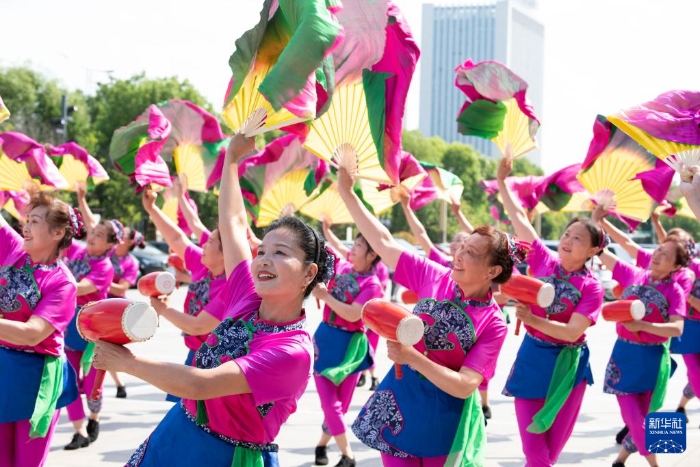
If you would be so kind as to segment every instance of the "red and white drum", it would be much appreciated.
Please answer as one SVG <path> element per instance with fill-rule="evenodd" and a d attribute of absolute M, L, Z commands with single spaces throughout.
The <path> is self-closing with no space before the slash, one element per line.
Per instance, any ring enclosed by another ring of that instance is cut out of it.
<path fill-rule="evenodd" d="M 617 300 L 604 304 L 601 311 L 603 318 L 607 321 L 624 323 L 643 319 L 645 315 L 645 308 L 644 303 L 640 300 Z"/>
<path fill-rule="evenodd" d="M 501 285 L 501 293 L 519 302 L 530 305 L 537 305 L 543 308 L 550 306 L 555 298 L 555 291 L 553 286 L 538 279 L 525 275 L 512 275 L 510 279 L 505 283 Z"/>
<path fill-rule="evenodd" d="M 372 299 L 364 304 L 361 315 L 364 323 L 367 327 L 386 339 L 409 346 L 413 346 L 423 338 L 424 330 L 424 323 L 418 316 L 414 315 L 408 310 L 397 304 L 381 299 Z M 401 365 L 395 364 L 395 370 L 397 379 L 401 379 L 402 375 Z"/>
<path fill-rule="evenodd" d="M 188 271 L 187 270 L 185 266 L 184 260 L 182 258 L 175 254 L 170 254 L 167 263 L 170 267 L 171 266 L 177 270 L 184 272 Z"/>
<path fill-rule="evenodd" d="M 141 277 L 138 282 L 137 287 L 141 294 L 148 297 L 156 297 L 171 294 L 176 286 L 176 282 L 175 278 L 171 273 L 163 271 L 164 272 L 152 272 Z"/>
<path fill-rule="evenodd" d="M 82 338 L 92 342 L 100 340 L 120 345 L 148 340 L 154 335 L 158 325 L 158 316 L 156 312 L 149 304 L 125 298 L 112 298 L 89 303 L 82 307 L 77 316 L 77 329 Z M 105 372 L 98 369 L 90 399 L 97 400 L 100 395 Z"/>

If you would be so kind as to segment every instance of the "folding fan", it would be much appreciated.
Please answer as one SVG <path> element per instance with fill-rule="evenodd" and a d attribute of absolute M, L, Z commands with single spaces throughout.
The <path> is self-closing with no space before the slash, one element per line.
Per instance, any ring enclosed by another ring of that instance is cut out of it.
<path fill-rule="evenodd" d="M 340 224 L 355 223 L 337 189 L 336 182 L 330 176 L 327 185 L 317 197 L 309 202 L 299 210 L 301 213 L 320 221 L 327 219 L 333 224 Z M 377 216 L 383 213 L 397 203 L 391 196 L 391 191 L 386 189 L 382 190 L 377 183 L 367 180 L 357 180 L 355 185 L 354 190 L 363 203 L 373 214 Z"/>
<path fill-rule="evenodd" d="M 188 101 L 182 100 L 170 100 L 157 106 L 171 126 L 171 131 L 161 151 L 161 157 L 166 161 L 172 161 L 178 174 L 182 173 L 187 174 L 189 189 L 200 192 L 207 192 L 209 179 L 217 163 L 219 155 L 224 154 L 219 150 L 224 138 L 219 122 L 215 117 L 200 107 Z"/>
<path fill-rule="evenodd" d="M 602 205 L 606 210 L 639 222 L 647 220 L 651 213 L 654 202 L 653 193 L 661 191 L 666 194 L 670 186 L 671 180 L 668 176 L 668 184 L 664 187 L 654 186 L 654 177 L 645 182 L 638 178 L 640 174 L 652 172 L 656 169 L 656 159 L 623 132 L 619 130 L 602 116 L 598 116 L 594 125 L 594 135 L 587 156 L 577 177 L 581 184 L 591 195 L 592 201 L 597 205 Z M 665 184 L 664 177 L 657 177 L 660 184 Z"/>
<path fill-rule="evenodd" d="M 321 187 L 319 183 L 328 170 L 327 164 L 302 147 L 300 140 L 296 135 L 286 135 L 271 142 L 259 153 L 243 161 L 239 168 L 239 177 L 243 190 L 254 193 L 257 203 L 256 226 L 261 227 L 268 225 L 274 220 L 285 215 L 291 215 L 302 207 L 317 195 Z"/>
<path fill-rule="evenodd" d="M 109 176 L 98 160 L 92 156 L 83 148 L 72 141 L 56 147 L 49 145 L 45 146 L 49 155 L 58 167 L 60 172 L 69 184 L 68 190 L 75 191 L 78 184 L 83 183 L 89 189 L 109 179 Z"/>
<path fill-rule="evenodd" d="M 312 122 L 303 146 L 335 167 L 344 167 L 354 176 L 379 183 L 392 184 L 384 169 L 378 148 L 384 145 L 379 143 L 383 139 L 384 89 L 384 82 L 386 75 L 364 70 L 362 81 L 336 87 L 330 106 L 324 115 Z"/>
<path fill-rule="evenodd" d="M 411 208 L 414 204 L 414 198 L 416 197 L 415 190 L 428 175 L 428 174 L 419 161 L 410 153 L 405 151 L 401 151 L 400 161 L 397 168 L 398 174 L 398 183 L 390 187 L 391 193 L 395 202 L 399 202 L 403 195 L 409 195 L 411 202 Z M 382 185 L 380 189 L 384 188 Z"/>
<path fill-rule="evenodd" d="M 6 120 L 10 116 L 10 112 L 4 104 L 1 95 L 0 97 L 0 123 L 1 123 Z"/>
<path fill-rule="evenodd" d="M 666 198 L 666 202 L 660 205 L 656 208 L 656 212 L 663 214 L 669 217 L 673 217 L 677 215 L 690 218 L 695 220 L 695 215 L 688 205 L 687 201 L 681 192 L 679 186 L 672 186 Z"/>
<path fill-rule="evenodd" d="M 21 191 L 25 190 L 30 191 L 37 188 L 44 190 L 61 189 L 68 188 L 68 183 L 53 162 L 46 154 L 44 147 L 24 134 L 16 132 L 0 133 L 0 190 Z"/>
<path fill-rule="evenodd" d="M 455 85 L 467 95 L 467 101 L 462 107 L 457 118 L 459 132 L 464 135 L 471 135 L 493 140 L 497 145 L 504 157 L 515 158 L 523 155 L 537 147 L 535 136 L 540 124 L 526 97 L 527 83 L 501 63 L 491 60 L 482 61 L 475 64 L 470 59 L 455 69 L 456 74 Z"/>
<path fill-rule="evenodd" d="M 24 218 L 23 213 L 30 201 L 30 195 L 25 191 L 0 191 L 0 209 L 4 209 L 6 211 L 16 219 L 21 220 Z"/>
<path fill-rule="evenodd" d="M 112 161 L 119 171 L 129 176 L 131 185 L 136 185 L 135 189 L 137 193 L 148 185 L 154 185 L 155 188 L 171 186 L 169 170 L 165 161 L 161 158 L 160 154 L 171 131 L 170 123 L 156 105 L 151 105 L 145 112 L 134 121 L 128 125 L 115 130 L 110 144 L 109 155 Z"/>
<path fill-rule="evenodd" d="M 165 188 L 162 192 L 162 201 L 161 211 L 170 219 L 188 236 L 192 236 L 192 232 L 179 206 L 179 202 L 172 189 L 173 188 Z M 198 213 L 198 208 L 194 200 L 191 199 L 186 190 L 184 193 L 185 198 L 195 212 Z"/>
<path fill-rule="evenodd" d="M 461 179 L 450 172 L 434 164 L 423 161 L 419 161 L 421 165 L 427 172 L 430 177 L 424 179 L 416 190 L 421 189 L 435 190 L 437 194 L 436 198 L 444 200 L 453 204 L 460 204 L 460 200 L 464 189 L 463 183 Z"/>
<path fill-rule="evenodd" d="M 616 115 L 609 116 L 608 120 L 657 157 L 680 174 L 684 181 L 689 181 L 693 178 L 687 168 L 694 165 L 700 165 L 700 129 L 698 125 L 700 121 L 700 91 L 679 90 L 669 91 L 660 95 L 656 99 L 622 111 Z"/>
<path fill-rule="evenodd" d="M 240 131 L 249 136 L 310 120 L 316 116 L 318 104 L 317 87 L 321 88 L 321 100 L 325 100 L 323 87 L 333 83 L 333 77 L 328 75 L 331 69 L 330 60 L 325 57 L 342 37 L 342 29 L 326 6 L 326 0 L 288 0 L 284 2 L 265 0 L 258 24 L 252 29 L 244 33 L 236 42 L 236 49 L 229 59 L 232 75 L 226 94 L 222 118 L 233 131 Z"/>

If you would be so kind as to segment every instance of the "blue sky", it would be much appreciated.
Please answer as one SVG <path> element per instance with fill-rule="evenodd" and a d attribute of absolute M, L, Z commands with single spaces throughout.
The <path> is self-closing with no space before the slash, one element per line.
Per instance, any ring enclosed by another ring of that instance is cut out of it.
<path fill-rule="evenodd" d="M 69 88 L 94 89 L 95 83 L 106 80 L 108 72 L 117 78 L 125 78 L 144 70 L 149 77 L 176 76 L 189 79 L 215 106 L 221 105 L 230 73 L 227 62 L 236 38 L 256 23 L 262 1 L 258 0 L 207 0 L 200 2 L 180 0 L 122 0 L 118 2 L 99 2 L 84 0 L 0 0 L 3 35 L 0 66 L 28 65 L 60 81 Z M 613 113 L 621 108 L 640 103 L 670 89 L 698 89 L 700 84 L 700 62 L 697 58 L 697 19 L 700 15 L 700 3 L 683 0 L 648 1 L 616 0 L 539 0 L 538 14 L 545 23 L 545 62 L 544 109 L 535 109 L 546 132 L 543 150 L 543 168 L 548 172 L 583 160 L 591 137 L 591 128 L 596 115 Z M 402 8 L 420 44 L 422 0 L 394 0 Z M 406 123 L 407 128 L 418 128 L 419 70 L 409 93 Z M 466 3 L 457 1 L 443 0 L 439 4 Z"/>

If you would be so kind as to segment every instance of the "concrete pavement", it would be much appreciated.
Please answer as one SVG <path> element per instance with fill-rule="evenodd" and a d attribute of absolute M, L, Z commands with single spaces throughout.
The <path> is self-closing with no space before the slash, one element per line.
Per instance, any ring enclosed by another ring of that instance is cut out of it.
<path fill-rule="evenodd" d="M 121 466 L 148 435 L 173 404 L 164 401 L 164 393 L 150 385 L 128 375 L 122 375 L 128 390 L 128 399 L 115 399 L 115 387 L 108 376 L 106 385 L 99 439 L 88 448 L 65 452 L 62 447 L 70 441 L 73 431 L 63 411 L 52 445 L 47 467 L 103 466 Z M 622 424 L 615 397 L 602 393 L 602 383 L 605 367 L 615 339 L 614 325 L 601 320 L 588 334 L 595 385 L 588 388 L 576 427 L 557 464 L 562 467 L 585 466 L 611 466 L 619 447 L 614 442 L 614 436 Z M 512 335 L 512 326 L 502 352 L 496 375 L 490 386 L 490 404 L 494 415 L 487 428 L 488 440 L 487 467 L 516 467 L 524 465 L 512 399 L 499 395 L 522 338 Z M 282 466 L 313 466 L 313 452 L 321 432 L 322 414 L 312 379 L 299 404 L 298 410 L 283 427 L 276 441 L 280 446 L 280 462 Z M 156 336 L 148 342 L 131 346 L 132 351 L 139 355 L 161 361 L 182 362 L 187 354 L 179 331 L 163 318 Z M 665 467 L 700 467 L 700 403 L 695 399 L 688 404 L 689 423 L 686 453 L 680 454 L 659 455 L 659 465 Z M 674 410 L 686 383 L 685 368 L 682 358 L 675 358 L 680 367 L 670 382 L 664 410 Z M 381 466 L 378 453 L 364 446 L 349 432 L 359 466 Z M 367 385 L 356 390 L 346 422 L 350 424 L 370 394 Z M 313 298 L 307 301 L 309 329 L 312 333 L 321 319 Z M 378 375 L 383 376 L 392 366 L 386 356 L 385 346 L 381 341 L 378 353 Z M 626 463 L 627 467 L 641 467 L 649 465 L 635 453 Z M 182 288 L 176 291 L 171 303 L 181 303 L 185 292 Z M 329 452 L 332 467 L 341 455 L 333 446 Z M 142 299 L 136 290 L 129 290 L 129 298 Z"/>

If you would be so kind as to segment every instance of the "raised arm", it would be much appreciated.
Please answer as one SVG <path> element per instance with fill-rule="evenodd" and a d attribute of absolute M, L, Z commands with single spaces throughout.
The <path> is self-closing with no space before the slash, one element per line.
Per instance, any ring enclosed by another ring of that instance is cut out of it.
<path fill-rule="evenodd" d="M 512 193 L 505 180 L 512 170 L 512 160 L 503 157 L 499 165 L 497 173 L 497 179 L 499 190 L 505 210 L 513 225 L 517 237 L 523 241 L 532 242 L 539 237 L 529 221 L 527 214 L 522 206 L 516 202 Z"/>
<path fill-rule="evenodd" d="M 392 269 L 396 269 L 397 264 L 403 250 L 399 244 L 393 238 L 391 234 L 385 226 L 372 214 L 364 206 L 352 189 L 354 181 L 344 168 L 340 168 L 338 174 L 338 189 L 340 194 L 362 235 L 376 253 L 381 257 L 383 262 Z"/>
<path fill-rule="evenodd" d="M 414 237 L 427 256 L 434 247 L 434 245 L 428 237 L 427 232 L 422 224 L 418 219 L 414 212 L 410 209 L 409 205 L 410 199 L 407 197 L 403 197 L 400 202 L 403 211 L 408 223 L 410 229 Z"/>
<path fill-rule="evenodd" d="M 86 200 L 87 191 L 84 185 L 78 182 L 76 190 L 78 205 L 78 207 L 81 213 L 86 229 L 90 230 L 94 228 L 97 224 L 97 220 L 90 208 Z"/>
<path fill-rule="evenodd" d="M 473 225 L 471 224 L 461 210 L 460 205 L 456 204 L 451 204 L 451 209 L 459 224 L 462 231 L 471 234 L 474 229 Z"/>
<path fill-rule="evenodd" d="M 248 222 L 238 177 L 238 164 L 240 159 L 254 149 L 254 138 L 247 138 L 239 133 L 230 140 L 224 161 L 219 200 L 219 228 L 224 257 L 226 274 L 228 278 L 238 264 L 252 257 L 247 237 Z"/>
<path fill-rule="evenodd" d="M 186 174 L 182 173 L 173 182 L 173 188 L 179 203 L 179 207 L 186 221 L 188 226 L 192 232 L 200 242 L 205 232 L 210 232 L 202 222 L 186 197 L 186 195 L 188 188 Z"/>
<path fill-rule="evenodd" d="M 666 232 L 660 221 L 660 217 L 658 212 L 653 211 L 651 215 L 651 221 L 655 231 L 657 238 L 657 243 L 663 243 L 666 238 Z"/>
<path fill-rule="evenodd" d="M 638 244 L 633 241 L 629 236 L 619 229 L 617 228 L 603 217 L 600 219 L 599 224 L 603 229 L 611 238 L 614 242 L 618 244 L 634 259 L 636 259 L 638 252 L 641 248 Z"/>
<path fill-rule="evenodd" d="M 681 181 L 680 185 L 680 189 L 687 202 L 689 207 L 692 211 L 697 219 L 700 221 L 700 166 L 693 166 L 688 169 L 693 174 L 692 181 Z"/>
<path fill-rule="evenodd" d="M 143 193 L 142 198 L 142 204 L 156 227 L 160 232 L 167 243 L 174 253 L 183 258 L 187 247 L 192 244 L 183 231 L 156 206 L 155 201 L 157 194 L 150 189 L 146 189 Z"/>
<path fill-rule="evenodd" d="M 331 230 L 331 223 L 328 219 L 323 219 L 322 225 L 324 236 L 326 240 L 337 253 L 343 258 L 347 258 L 348 256 L 349 250 Z"/>

